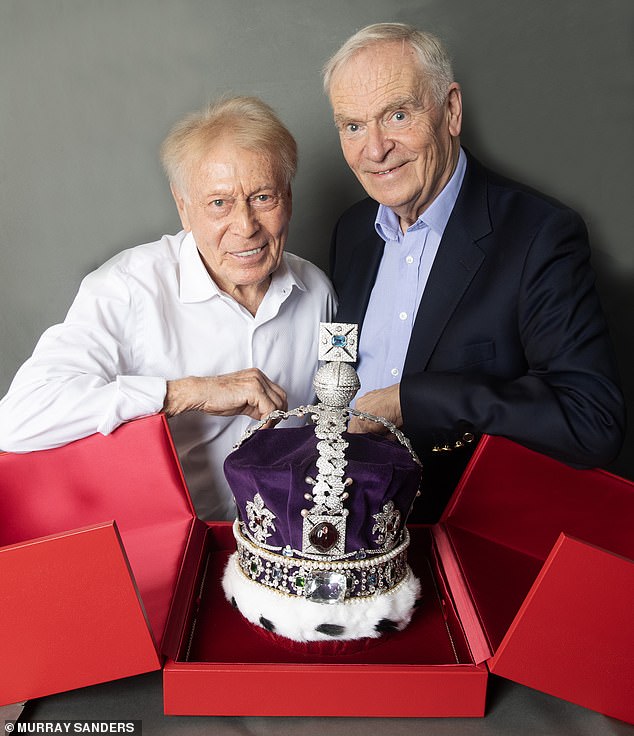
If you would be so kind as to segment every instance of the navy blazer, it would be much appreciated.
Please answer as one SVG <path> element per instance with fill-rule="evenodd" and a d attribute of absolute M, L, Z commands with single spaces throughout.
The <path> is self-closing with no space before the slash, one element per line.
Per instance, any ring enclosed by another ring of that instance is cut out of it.
<path fill-rule="evenodd" d="M 610 337 L 595 288 L 586 228 L 580 216 L 559 202 L 488 171 L 469 154 L 465 178 L 443 236 L 415 320 L 400 387 L 403 428 L 426 464 L 427 500 L 421 519 L 435 521 L 476 443 L 460 450 L 432 452 L 432 448 L 459 446 L 465 435 L 498 434 L 575 466 L 603 466 L 612 460 L 620 449 L 624 433 L 625 413 Z M 373 226 L 378 203 L 368 198 L 351 207 L 340 219 L 332 236 L 331 275 L 339 297 L 338 321 L 362 324 L 384 246 Z"/>

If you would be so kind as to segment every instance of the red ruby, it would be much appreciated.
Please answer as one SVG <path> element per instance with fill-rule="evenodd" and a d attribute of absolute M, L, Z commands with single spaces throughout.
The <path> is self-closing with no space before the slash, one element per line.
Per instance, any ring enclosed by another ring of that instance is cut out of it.
<path fill-rule="evenodd" d="M 339 533 L 334 525 L 326 522 L 315 525 L 309 534 L 309 541 L 314 548 L 323 553 L 327 552 L 336 545 L 339 539 Z"/>

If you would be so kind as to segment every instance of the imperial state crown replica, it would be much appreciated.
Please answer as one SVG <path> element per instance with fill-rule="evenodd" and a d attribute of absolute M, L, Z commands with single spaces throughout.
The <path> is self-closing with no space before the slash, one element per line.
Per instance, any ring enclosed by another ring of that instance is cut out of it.
<path fill-rule="evenodd" d="M 276 411 L 249 429 L 226 460 L 224 470 L 239 512 L 233 528 L 238 550 L 230 556 L 222 581 L 225 597 L 254 625 L 297 642 L 375 638 L 386 632 L 406 628 L 420 594 L 420 584 L 407 563 L 409 540 L 406 521 L 420 488 L 421 464 L 404 434 L 384 418 L 366 414 L 348 406 L 361 385 L 352 363 L 357 357 L 357 325 L 323 322 L 320 326 L 319 360 L 326 361 L 315 374 L 314 385 L 319 403 L 287 411 Z M 373 434 L 347 434 L 347 422 L 352 415 L 383 424 L 399 442 Z M 292 417 L 309 416 L 315 424 L 290 428 L 262 429 L 267 422 Z"/>

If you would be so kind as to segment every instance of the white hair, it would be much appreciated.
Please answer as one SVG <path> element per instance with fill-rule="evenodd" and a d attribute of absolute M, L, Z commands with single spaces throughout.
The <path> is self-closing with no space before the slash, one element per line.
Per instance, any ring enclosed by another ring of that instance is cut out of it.
<path fill-rule="evenodd" d="M 162 144 L 161 157 L 164 169 L 171 184 L 183 195 L 187 194 L 192 167 L 201 159 L 216 140 L 226 135 L 241 148 L 263 153 L 269 160 L 273 169 L 285 187 L 289 188 L 297 168 L 297 145 L 293 136 L 280 120 L 271 107 L 256 97 L 237 96 L 218 100 L 202 110 L 188 115 L 174 126 Z"/>
<path fill-rule="evenodd" d="M 410 25 L 399 23 L 377 23 L 363 28 L 348 39 L 326 63 L 323 68 L 323 78 L 325 93 L 329 94 L 333 76 L 357 53 L 376 44 L 398 41 L 409 44 L 416 53 L 420 63 L 421 75 L 425 77 L 426 83 L 436 102 L 440 104 L 444 101 L 449 86 L 454 81 L 451 60 L 442 42 L 432 34 L 417 29 Z"/>

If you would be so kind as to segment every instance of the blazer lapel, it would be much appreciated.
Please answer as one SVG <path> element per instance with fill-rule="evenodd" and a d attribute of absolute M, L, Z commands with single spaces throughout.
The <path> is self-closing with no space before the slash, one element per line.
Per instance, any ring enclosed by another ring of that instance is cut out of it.
<path fill-rule="evenodd" d="M 360 329 L 362 325 L 366 310 L 384 249 L 384 243 L 373 229 L 371 233 L 357 242 L 353 251 L 344 283 L 344 288 L 339 295 L 339 306 L 337 314 L 337 321 L 358 324 Z"/>
<path fill-rule="evenodd" d="M 450 318 L 485 258 L 485 253 L 476 242 L 492 231 L 488 213 L 486 171 L 468 154 L 468 164 L 461 190 L 444 233 L 418 310 L 411 337 L 404 369 L 408 373 L 424 370 Z"/>

